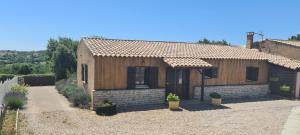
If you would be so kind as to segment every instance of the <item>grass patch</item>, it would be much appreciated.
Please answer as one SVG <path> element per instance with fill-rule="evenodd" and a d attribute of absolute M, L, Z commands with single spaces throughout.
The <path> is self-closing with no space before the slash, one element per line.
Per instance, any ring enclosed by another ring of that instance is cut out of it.
<path fill-rule="evenodd" d="M 15 135 L 15 128 L 16 116 L 16 112 L 18 111 L 12 110 L 7 110 L 6 115 L 5 115 L 3 123 L 1 133 L 0 131 L 0 135 Z"/>

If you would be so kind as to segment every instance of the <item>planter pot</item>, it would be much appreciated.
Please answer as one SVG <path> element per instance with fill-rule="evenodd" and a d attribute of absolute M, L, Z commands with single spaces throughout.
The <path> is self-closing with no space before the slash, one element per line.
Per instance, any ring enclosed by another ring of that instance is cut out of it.
<path fill-rule="evenodd" d="M 169 109 L 178 109 L 179 107 L 179 101 L 169 101 Z"/>
<path fill-rule="evenodd" d="M 115 115 L 117 112 L 116 105 L 114 104 L 110 106 L 100 106 L 95 108 L 96 114 L 101 115 L 108 116 Z"/>
<path fill-rule="evenodd" d="M 222 99 L 220 98 L 212 98 L 211 101 L 213 105 L 217 105 L 217 106 L 221 105 Z"/>

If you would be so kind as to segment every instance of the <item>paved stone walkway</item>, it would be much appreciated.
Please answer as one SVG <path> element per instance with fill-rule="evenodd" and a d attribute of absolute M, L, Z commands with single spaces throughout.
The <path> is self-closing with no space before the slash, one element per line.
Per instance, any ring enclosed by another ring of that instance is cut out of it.
<path fill-rule="evenodd" d="M 290 116 L 289 116 L 287 121 L 284 126 L 284 128 L 282 132 L 282 135 L 300 135 L 300 107 L 295 107 L 291 112 Z"/>

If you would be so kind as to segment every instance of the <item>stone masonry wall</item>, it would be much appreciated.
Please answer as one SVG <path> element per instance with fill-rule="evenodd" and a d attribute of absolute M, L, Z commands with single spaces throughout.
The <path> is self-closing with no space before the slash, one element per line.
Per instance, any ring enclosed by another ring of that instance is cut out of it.
<path fill-rule="evenodd" d="M 261 97 L 267 95 L 269 92 L 269 86 L 266 84 L 262 84 L 264 85 L 240 85 L 222 86 L 209 86 L 205 87 L 204 92 L 204 98 L 205 100 L 209 100 L 210 99 L 209 94 L 213 92 L 217 92 L 217 93 L 221 94 L 223 99 L 237 98 L 252 97 Z M 194 98 L 199 99 L 200 99 L 201 95 L 201 87 L 195 87 L 194 92 Z"/>
<path fill-rule="evenodd" d="M 165 101 L 165 89 L 134 89 L 132 90 L 101 90 L 93 91 L 93 103 L 96 103 L 102 100 L 104 100 L 106 99 L 111 101 L 115 103 L 119 106 L 134 105 L 154 104 L 158 104 L 166 102 Z"/>

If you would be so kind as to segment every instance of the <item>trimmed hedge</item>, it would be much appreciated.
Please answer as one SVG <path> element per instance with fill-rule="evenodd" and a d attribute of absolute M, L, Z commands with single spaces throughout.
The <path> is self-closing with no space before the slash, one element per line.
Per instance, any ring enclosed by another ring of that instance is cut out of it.
<path fill-rule="evenodd" d="M 0 82 L 3 82 L 9 79 L 11 79 L 15 76 L 12 74 L 0 74 Z"/>
<path fill-rule="evenodd" d="M 55 83 L 55 76 L 50 74 L 33 74 L 29 75 L 25 75 L 20 77 L 23 78 L 24 84 L 32 86 L 41 86 L 54 85 Z"/>

